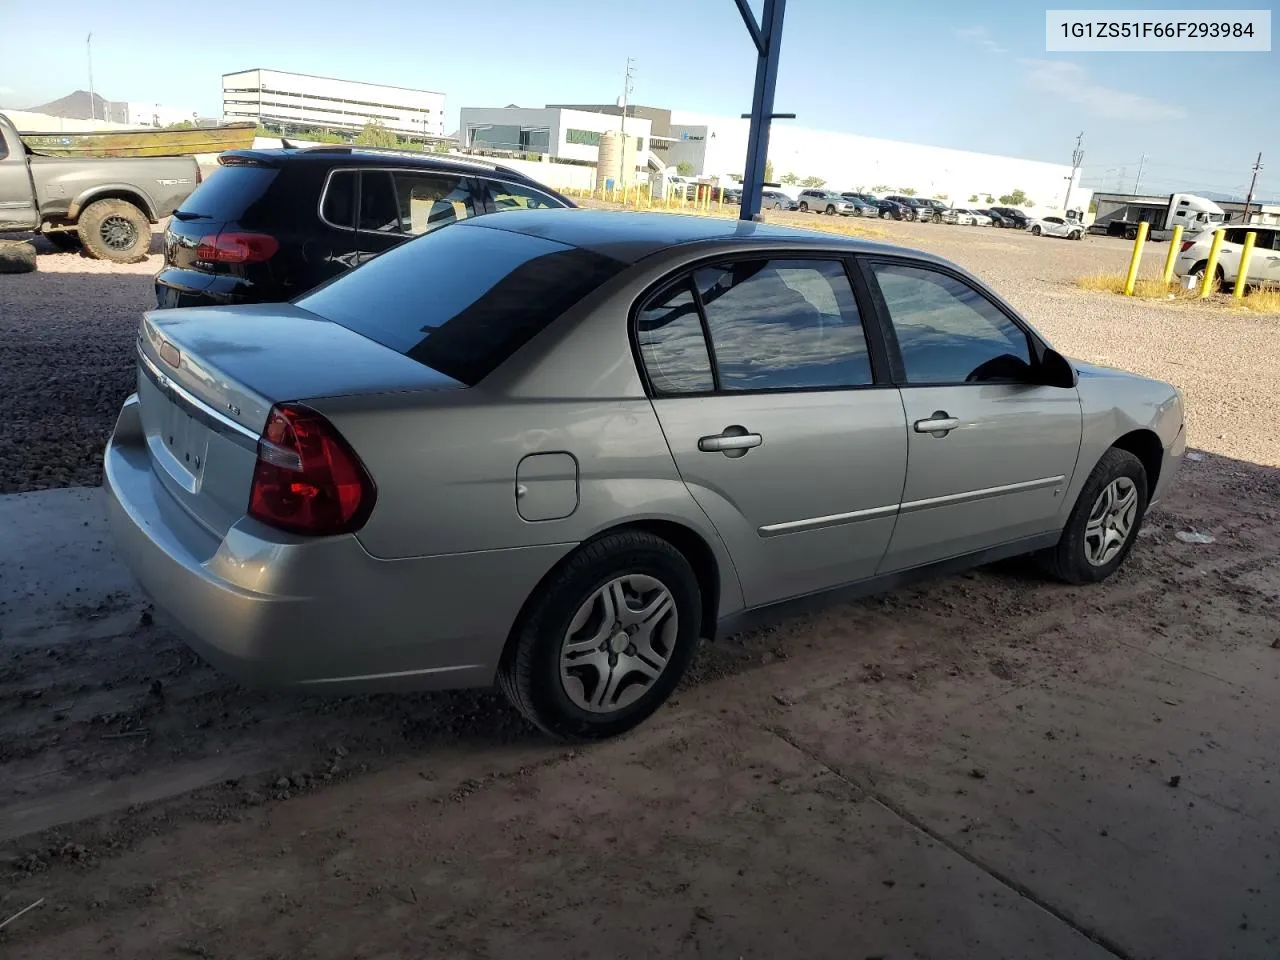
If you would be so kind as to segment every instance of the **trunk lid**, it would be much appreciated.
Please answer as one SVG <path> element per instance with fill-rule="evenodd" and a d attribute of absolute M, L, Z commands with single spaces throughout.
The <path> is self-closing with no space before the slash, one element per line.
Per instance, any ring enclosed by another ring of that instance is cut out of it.
<path fill-rule="evenodd" d="M 257 440 L 275 403 L 327 397 L 399 391 L 462 390 L 463 384 L 354 332 L 286 303 L 241 307 L 216 307 L 153 311 L 144 315 L 138 334 L 138 392 L 143 426 L 155 474 L 180 504 L 207 529 L 221 537 L 246 511 L 255 462 Z"/>

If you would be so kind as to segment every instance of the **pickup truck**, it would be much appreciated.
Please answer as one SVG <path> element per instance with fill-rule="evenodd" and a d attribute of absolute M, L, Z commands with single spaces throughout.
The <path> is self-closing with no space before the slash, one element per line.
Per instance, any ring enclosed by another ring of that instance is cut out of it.
<path fill-rule="evenodd" d="M 151 240 L 151 225 L 170 215 L 202 180 L 195 157 L 95 158 L 43 157 L 22 142 L 12 122 L 0 113 L 0 231 L 40 231 L 61 249 L 72 249 L 82 244 L 88 256 L 120 263 L 139 262 L 147 257 Z"/>

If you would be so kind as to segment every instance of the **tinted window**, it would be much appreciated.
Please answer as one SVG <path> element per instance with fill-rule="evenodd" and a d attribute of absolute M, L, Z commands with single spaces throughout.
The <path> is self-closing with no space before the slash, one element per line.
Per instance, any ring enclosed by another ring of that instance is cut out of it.
<path fill-rule="evenodd" d="M 1246 229 L 1230 229 L 1225 231 L 1224 242 L 1239 244 L 1243 244 L 1245 239 Z"/>
<path fill-rule="evenodd" d="M 696 271 L 694 280 L 703 302 L 722 391 L 816 388 L 866 385 L 873 382 L 867 346 L 851 287 L 841 262 L 816 260 L 779 260 L 771 261 L 746 261 Z"/>
<path fill-rule="evenodd" d="M 279 173 L 279 169 L 256 166 L 221 166 L 191 193 L 178 209 L 181 213 L 190 214 L 189 219 L 209 219 L 221 221 L 238 220 L 250 205 L 260 200 Z"/>
<path fill-rule="evenodd" d="M 488 182 L 490 202 L 495 211 L 560 208 L 564 205 L 544 193 L 532 188 L 521 185 L 502 182 Z"/>
<path fill-rule="evenodd" d="M 419 235 L 456 221 L 477 215 L 466 179 L 456 175 L 417 174 L 398 171 L 391 173 L 403 232 L 414 235 Z"/>
<path fill-rule="evenodd" d="M 336 171 L 330 175 L 322 200 L 321 209 L 321 217 L 335 227 L 352 228 L 355 202 L 355 193 L 357 173 L 353 171 Z"/>
<path fill-rule="evenodd" d="M 605 256 L 536 237 L 474 226 L 433 232 L 392 249 L 296 301 L 296 305 L 369 338 L 468 385 L 476 384 L 562 313 L 623 268 L 624 264 Z"/>
<path fill-rule="evenodd" d="M 390 173 L 386 171 L 366 171 L 361 174 L 361 182 L 359 220 L 359 229 L 374 232 L 397 234 L 401 232 L 399 209 Z"/>
<path fill-rule="evenodd" d="M 873 264 L 873 269 L 888 310 L 902 355 L 908 383 L 951 384 L 989 381 L 1028 380 L 1031 358 L 1027 335 L 973 287 L 952 277 L 932 270 L 890 264 Z"/>
<path fill-rule="evenodd" d="M 715 387 L 711 364 L 697 308 L 690 287 L 686 284 L 648 304 L 638 315 L 638 341 L 647 373 L 656 392 L 668 394 L 710 391 Z"/>

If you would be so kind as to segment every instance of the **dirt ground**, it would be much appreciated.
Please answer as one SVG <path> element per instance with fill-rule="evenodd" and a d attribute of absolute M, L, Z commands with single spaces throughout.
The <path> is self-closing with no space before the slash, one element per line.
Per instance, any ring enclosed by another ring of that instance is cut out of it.
<path fill-rule="evenodd" d="M 0 922 L 39 901 L 0 932 L 4 957 L 853 957 L 1274 957 L 1280 954 L 1280 787 L 1273 738 L 1280 715 L 1280 433 L 1263 411 L 1280 384 L 1277 319 L 1174 305 L 1137 305 L 1072 289 L 1074 276 L 1123 266 L 1127 245 L 1102 239 L 1073 243 L 987 230 L 887 223 L 887 239 L 934 249 L 987 278 L 1069 354 L 1165 377 L 1185 390 L 1194 455 L 1172 496 L 1153 513 L 1128 564 L 1105 586 L 1084 589 L 1045 583 L 1021 561 L 888 594 L 705 647 L 675 702 L 634 735 L 593 749 L 567 749 L 539 738 L 493 693 L 327 699 L 240 690 L 199 661 L 155 620 L 115 563 L 92 493 L 56 492 L 0 498 L 0 518 L 48 511 L 49 521 L 0 549 Z M 0 492 L 94 483 L 102 440 L 129 385 L 133 329 L 156 265 L 89 273 L 75 255 L 47 254 L 37 274 L 0 280 L 0 380 L 20 389 L 0 392 Z M 1204 546 L 1177 538 L 1192 530 L 1215 538 Z"/>

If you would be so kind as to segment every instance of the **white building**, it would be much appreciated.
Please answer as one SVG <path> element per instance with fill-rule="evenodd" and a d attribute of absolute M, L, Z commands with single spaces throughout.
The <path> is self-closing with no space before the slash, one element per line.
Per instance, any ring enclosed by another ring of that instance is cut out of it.
<path fill-rule="evenodd" d="M 996 198 L 1020 188 L 1039 210 L 1059 210 L 1064 200 L 1071 166 L 806 128 L 775 122 L 771 127 L 768 156 L 775 181 L 790 173 L 799 178 L 819 177 L 832 189 L 899 193 L 909 188 L 922 198 L 939 197 L 961 206 L 977 195 L 976 205 L 985 205 L 987 196 Z M 744 172 L 749 125 L 748 120 L 700 115 L 673 110 L 665 162 L 671 166 L 689 163 L 695 176 L 720 177 Z M 1078 172 L 1071 194 L 1072 207 L 1086 204 L 1089 191 L 1080 189 Z"/>
<path fill-rule="evenodd" d="M 597 162 L 601 132 L 620 130 L 622 118 L 618 115 L 557 107 L 534 108 L 506 107 L 502 108 L 464 108 L 460 109 L 459 146 L 465 149 L 541 154 L 555 160 L 593 164 Z M 651 145 L 651 121 L 645 118 L 628 116 L 625 121 L 626 133 L 636 138 L 637 161 L 642 169 L 650 165 L 647 158 Z"/>
<path fill-rule="evenodd" d="M 445 95 L 441 93 L 263 69 L 252 69 L 223 75 L 223 114 L 226 122 L 253 120 L 273 128 L 320 129 L 342 132 L 358 132 L 368 123 L 376 123 L 404 137 L 445 137 Z"/>

